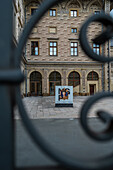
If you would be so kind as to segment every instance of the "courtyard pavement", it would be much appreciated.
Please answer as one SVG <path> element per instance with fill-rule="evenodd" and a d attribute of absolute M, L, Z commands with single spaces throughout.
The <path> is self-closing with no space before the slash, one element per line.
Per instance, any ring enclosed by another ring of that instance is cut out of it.
<path fill-rule="evenodd" d="M 22 99 L 25 107 L 27 111 L 28 115 L 30 119 L 36 119 L 59 118 L 68 118 L 72 119 L 75 118 L 79 118 L 80 116 L 80 111 L 82 106 L 86 100 L 87 98 L 88 100 L 89 96 L 74 96 L 73 101 L 73 107 L 55 107 L 55 97 L 53 96 L 43 97 L 39 96 L 41 97 L 26 97 Z M 113 98 L 109 98 L 107 99 L 101 100 L 94 104 L 91 108 L 88 115 L 90 117 L 96 117 L 96 111 L 101 109 L 107 111 L 111 114 L 113 115 L 112 110 L 113 112 Z M 19 109 L 15 108 L 15 119 L 20 119 L 20 114 L 19 116 L 18 110 Z"/>

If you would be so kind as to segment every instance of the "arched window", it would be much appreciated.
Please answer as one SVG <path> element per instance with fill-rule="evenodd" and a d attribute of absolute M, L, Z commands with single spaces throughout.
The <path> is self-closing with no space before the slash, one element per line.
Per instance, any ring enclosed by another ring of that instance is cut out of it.
<path fill-rule="evenodd" d="M 49 80 L 52 81 L 61 81 L 61 76 L 59 72 L 54 71 L 54 72 L 51 73 L 49 77 Z"/>
<path fill-rule="evenodd" d="M 36 71 L 35 71 L 31 73 L 30 78 L 30 92 L 32 96 L 37 96 L 42 95 L 42 77 L 41 73 L 40 73 Z"/>
<path fill-rule="evenodd" d="M 73 71 L 73 72 L 70 73 L 68 79 L 68 85 L 71 86 L 75 87 L 79 85 L 80 85 L 80 76 L 78 72 Z"/>
<path fill-rule="evenodd" d="M 94 80 L 94 81 L 99 79 L 98 74 L 95 72 L 93 71 L 89 73 L 87 77 L 87 80 Z"/>
<path fill-rule="evenodd" d="M 60 86 L 61 84 L 61 76 L 59 72 L 54 71 L 54 72 L 51 73 L 49 77 L 49 83 L 50 95 L 55 95 L 55 86 Z"/>
<path fill-rule="evenodd" d="M 42 81 L 42 77 L 41 73 L 40 73 L 36 71 L 35 71 L 31 73 L 30 77 L 30 81 Z"/>

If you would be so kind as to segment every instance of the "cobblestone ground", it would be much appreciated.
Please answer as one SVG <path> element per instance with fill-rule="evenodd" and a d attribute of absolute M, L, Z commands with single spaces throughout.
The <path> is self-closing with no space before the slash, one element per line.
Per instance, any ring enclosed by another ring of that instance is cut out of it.
<path fill-rule="evenodd" d="M 29 118 L 33 119 L 58 118 L 79 118 L 80 116 L 80 111 L 83 104 L 89 97 L 90 96 L 74 96 L 73 103 L 73 107 L 55 107 L 55 97 L 53 96 L 50 96 L 46 97 L 27 97 L 23 99 L 22 99 L 28 114 Z M 108 98 L 108 99 L 101 100 L 94 104 L 91 108 L 88 115 L 90 117 L 96 117 L 96 110 L 100 110 L 100 109 L 104 110 L 109 111 L 110 114 L 113 114 L 112 112 L 113 110 L 113 100 L 112 98 Z M 20 117 L 18 113 L 18 109 L 16 107 L 15 110 L 15 119 L 20 119 Z"/>

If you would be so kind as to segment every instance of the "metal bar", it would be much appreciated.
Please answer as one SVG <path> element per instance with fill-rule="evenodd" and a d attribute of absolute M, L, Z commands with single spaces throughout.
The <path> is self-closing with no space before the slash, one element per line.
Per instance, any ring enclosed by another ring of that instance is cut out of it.
<path fill-rule="evenodd" d="M 43 166 L 41 167 L 31 167 L 19 168 L 14 169 L 16 170 L 66 170 L 68 169 L 61 166 Z"/>
<path fill-rule="evenodd" d="M 0 170 L 12 170 L 13 168 L 13 160 L 14 162 L 13 155 L 13 131 L 12 114 L 12 107 L 10 95 L 10 90 L 8 86 L 9 85 L 4 85 L 0 84 Z M 11 66 L 11 54 L 12 36 L 12 1 L 10 0 L 3 0 L 5 1 L 1 1 L 0 8 L 0 24 L 1 22 L 0 29 L 0 70 L 2 70 L 2 71 L 6 69 L 8 70 Z"/>

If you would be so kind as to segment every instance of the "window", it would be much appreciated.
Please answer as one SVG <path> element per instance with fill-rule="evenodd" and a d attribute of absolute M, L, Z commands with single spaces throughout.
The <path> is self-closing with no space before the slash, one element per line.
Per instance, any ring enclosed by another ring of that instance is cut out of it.
<path fill-rule="evenodd" d="M 93 44 L 93 49 L 94 53 L 98 54 L 99 56 L 100 52 L 100 45 L 96 44 Z"/>
<path fill-rule="evenodd" d="M 31 55 L 39 55 L 39 42 L 37 41 L 31 41 Z"/>
<path fill-rule="evenodd" d="M 71 86 L 75 87 L 79 85 L 80 85 L 80 77 L 79 73 L 78 73 L 74 71 L 70 73 L 68 79 L 68 85 Z"/>
<path fill-rule="evenodd" d="M 93 71 L 89 73 L 87 77 L 87 80 L 93 80 L 94 81 L 99 79 L 98 74 L 95 72 Z"/>
<path fill-rule="evenodd" d="M 34 15 L 38 9 L 36 8 L 31 8 L 31 15 Z"/>
<path fill-rule="evenodd" d="M 95 11 L 94 14 L 100 14 L 100 11 Z"/>
<path fill-rule="evenodd" d="M 71 33 L 77 33 L 77 28 L 71 28 Z"/>
<path fill-rule="evenodd" d="M 49 55 L 52 56 L 57 56 L 57 42 L 49 42 Z"/>
<path fill-rule="evenodd" d="M 71 56 L 77 56 L 78 54 L 78 43 L 76 42 L 71 42 Z"/>
<path fill-rule="evenodd" d="M 56 27 L 49 27 L 49 33 L 51 33 L 55 34 L 57 31 Z"/>
<path fill-rule="evenodd" d="M 49 16 L 54 16 L 55 18 L 56 14 L 56 9 L 50 9 L 49 12 Z"/>
<path fill-rule="evenodd" d="M 113 47 L 113 36 L 110 41 L 110 46 Z"/>
<path fill-rule="evenodd" d="M 70 10 L 70 16 L 73 17 L 77 17 L 78 15 L 78 14 L 77 10 Z"/>

